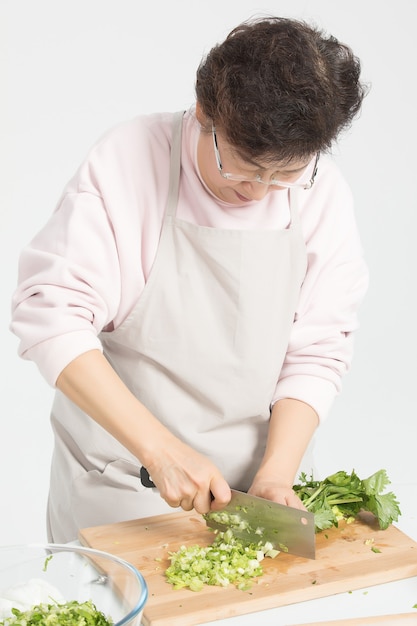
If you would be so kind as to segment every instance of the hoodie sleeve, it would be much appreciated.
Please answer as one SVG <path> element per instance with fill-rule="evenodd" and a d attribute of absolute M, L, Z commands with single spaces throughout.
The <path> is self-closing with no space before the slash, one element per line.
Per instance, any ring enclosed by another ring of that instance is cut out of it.
<path fill-rule="evenodd" d="M 351 191 L 337 168 L 330 159 L 322 160 L 317 186 L 301 195 L 300 213 L 307 251 L 307 272 L 301 289 L 300 296 L 286 355 L 272 403 L 283 398 L 294 398 L 307 403 L 315 409 L 321 421 L 326 418 L 336 395 L 340 392 L 342 378 L 350 368 L 353 354 L 354 332 L 359 328 L 358 311 L 368 287 L 368 270 L 364 258 L 355 218 Z"/>

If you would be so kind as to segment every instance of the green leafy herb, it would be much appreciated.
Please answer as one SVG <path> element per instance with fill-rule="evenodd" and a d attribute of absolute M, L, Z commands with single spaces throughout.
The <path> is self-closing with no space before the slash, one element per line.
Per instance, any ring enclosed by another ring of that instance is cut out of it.
<path fill-rule="evenodd" d="M 381 469 L 366 479 L 360 479 L 354 470 L 349 474 L 344 471 L 339 471 L 329 476 L 322 481 L 314 481 L 312 475 L 309 480 L 304 472 L 300 475 L 300 484 L 293 485 L 294 490 L 299 496 L 307 510 L 314 513 L 316 532 L 335 526 L 337 527 L 340 520 L 353 521 L 361 511 L 368 511 L 374 514 L 377 519 L 381 529 L 386 529 L 393 521 L 397 521 L 401 512 L 395 494 L 391 492 L 383 493 L 390 481 L 385 470 Z"/>
<path fill-rule="evenodd" d="M 39 604 L 26 611 L 21 611 L 15 608 L 11 610 L 13 615 L 0 622 L 0 626 L 111 626 L 113 623 L 111 619 L 105 617 L 103 613 L 97 610 L 96 606 L 90 601 L 80 603 L 76 601 L 71 601 L 63 604 L 52 603 L 48 604 Z"/>

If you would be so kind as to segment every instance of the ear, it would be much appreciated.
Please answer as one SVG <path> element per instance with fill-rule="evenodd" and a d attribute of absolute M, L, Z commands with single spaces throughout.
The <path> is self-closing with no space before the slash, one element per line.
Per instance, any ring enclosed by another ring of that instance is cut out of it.
<path fill-rule="evenodd" d="M 207 117 L 203 111 L 203 110 L 199 101 L 196 101 L 196 117 L 203 129 L 208 130 L 206 129 L 211 129 L 211 120 Z"/>

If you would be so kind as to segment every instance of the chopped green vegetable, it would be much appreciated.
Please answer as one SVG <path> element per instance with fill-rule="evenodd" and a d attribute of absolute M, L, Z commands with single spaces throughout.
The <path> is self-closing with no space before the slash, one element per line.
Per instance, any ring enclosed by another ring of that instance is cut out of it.
<path fill-rule="evenodd" d="M 53 557 L 53 555 L 49 555 L 45 560 L 43 568 L 43 571 L 46 572 L 49 563 Z"/>
<path fill-rule="evenodd" d="M 255 532 L 258 534 L 260 529 L 255 529 L 251 528 L 247 520 L 241 517 L 240 513 L 231 513 L 227 511 L 211 511 L 208 513 L 202 515 L 205 520 L 209 519 L 217 523 L 224 525 L 229 529 L 242 531 Z M 245 507 L 236 507 L 241 510 Z"/>
<path fill-rule="evenodd" d="M 316 532 L 334 526 L 338 527 L 338 522 L 343 519 L 349 523 L 355 519 L 360 511 L 368 511 L 374 514 L 377 519 L 381 529 L 386 529 L 393 521 L 397 521 L 401 513 L 398 502 L 393 492 L 383 493 L 390 481 L 385 470 L 381 469 L 366 479 L 361 480 L 353 470 L 350 475 L 344 471 L 339 471 L 321 481 L 314 481 L 312 475 L 308 481 L 305 472 L 300 475 L 300 483 L 293 486 L 294 490 L 300 498 L 307 510 L 314 513 Z"/>
<path fill-rule="evenodd" d="M 71 601 L 63 604 L 52 603 L 48 604 L 39 604 L 26 611 L 21 611 L 15 608 L 11 609 L 13 616 L 0 621 L 0 626 L 111 626 L 113 623 L 111 619 L 105 617 L 103 613 L 97 610 L 96 606 L 90 601 L 80 603 L 76 601 Z"/>
<path fill-rule="evenodd" d="M 234 537 L 230 529 L 225 532 L 218 532 L 213 543 L 207 547 L 194 546 L 188 547 L 183 546 L 175 553 L 170 553 L 171 564 L 166 571 L 167 580 L 176 590 L 186 587 L 194 591 L 200 591 L 204 585 L 212 585 L 225 587 L 231 584 L 242 590 L 248 590 L 251 586 L 251 579 L 262 575 L 262 569 L 259 562 L 266 556 L 274 557 L 278 552 L 272 549 L 271 544 L 253 543 L 248 544 Z"/>

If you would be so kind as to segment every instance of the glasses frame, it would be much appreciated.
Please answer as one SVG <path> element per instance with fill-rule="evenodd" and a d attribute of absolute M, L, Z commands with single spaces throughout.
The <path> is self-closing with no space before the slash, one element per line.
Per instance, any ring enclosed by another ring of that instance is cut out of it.
<path fill-rule="evenodd" d="M 280 181 L 273 178 L 269 181 L 264 181 L 260 175 L 250 178 L 240 175 L 224 172 L 218 145 L 217 140 L 216 130 L 214 125 L 212 125 L 212 134 L 215 158 L 216 160 L 217 168 L 220 174 L 224 179 L 229 180 L 242 182 L 259 183 L 268 186 L 277 186 L 285 188 L 301 188 L 305 190 L 311 189 L 314 184 L 318 169 L 318 164 L 320 156 L 320 152 L 317 152 L 314 165 L 313 171 L 309 181 L 305 183 L 292 183 Z"/>

